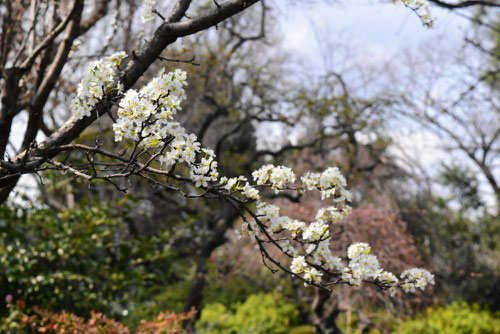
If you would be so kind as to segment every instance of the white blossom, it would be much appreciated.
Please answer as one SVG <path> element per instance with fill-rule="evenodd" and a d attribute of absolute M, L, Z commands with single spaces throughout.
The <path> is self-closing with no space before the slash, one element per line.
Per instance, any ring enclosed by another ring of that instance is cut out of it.
<path fill-rule="evenodd" d="M 328 233 L 329 225 L 326 224 L 322 222 L 317 221 L 312 223 L 307 227 L 303 233 L 303 237 L 305 240 L 312 241 L 316 241 L 320 239 L 321 238 L 325 238 L 329 236 L 329 231 Z"/>
<path fill-rule="evenodd" d="M 125 52 L 121 51 L 103 59 L 94 61 L 90 63 L 86 70 L 82 79 L 77 87 L 77 93 L 72 102 L 72 112 L 76 119 L 80 119 L 91 115 L 91 112 L 94 107 L 104 96 L 106 94 L 110 92 L 112 83 L 113 83 L 117 68 L 126 56 Z"/>
<path fill-rule="evenodd" d="M 286 222 L 285 227 L 291 234 L 293 238 L 297 237 L 299 234 L 303 232 L 306 226 L 306 224 L 305 223 L 298 220 L 292 219 L 291 219 Z"/>
<path fill-rule="evenodd" d="M 299 254 L 299 252 L 291 245 L 290 240 L 285 240 L 284 242 L 280 244 L 284 253 L 289 255 L 293 257 L 297 257 Z"/>
<path fill-rule="evenodd" d="M 296 274 L 300 274 L 304 272 L 307 267 L 307 264 L 305 260 L 304 256 L 298 256 L 294 258 L 293 258 L 290 269 L 291 269 L 292 272 Z"/>
<path fill-rule="evenodd" d="M 266 183 L 269 179 L 269 173 L 274 167 L 274 166 L 270 164 L 262 166 L 260 169 L 254 171 L 252 174 L 254 181 L 256 181 L 257 185 L 262 185 Z"/>
<path fill-rule="evenodd" d="M 306 268 L 303 276 L 307 281 L 314 282 L 319 282 L 321 279 L 322 273 L 317 270 L 318 269 L 312 268 Z M 305 285 L 307 285 L 306 283 Z"/>
<path fill-rule="evenodd" d="M 296 179 L 295 175 L 292 170 L 288 167 L 282 166 L 278 166 L 273 168 L 270 172 L 269 179 L 271 183 L 273 188 L 277 193 L 278 189 L 280 189 L 284 188 L 287 184 L 288 183 L 294 183 Z"/>
<path fill-rule="evenodd" d="M 156 1 L 154 0 L 144 0 L 143 4 L 142 5 L 142 9 L 143 13 L 141 17 L 143 23 L 145 23 L 148 21 L 153 19 L 154 17 L 154 7 L 156 3 Z"/>
<path fill-rule="evenodd" d="M 430 272 L 425 269 L 421 268 L 413 268 L 405 270 L 401 275 L 401 278 L 404 279 L 404 283 L 402 285 L 403 290 L 406 292 L 415 292 L 415 288 L 419 288 L 423 291 L 428 284 L 435 285 L 434 276 Z"/>
<path fill-rule="evenodd" d="M 320 173 L 314 173 L 308 172 L 303 176 L 302 175 L 301 179 L 304 184 L 306 189 L 309 190 L 314 190 L 319 184 L 319 182 L 321 175 Z"/>
<path fill-rule="evenodd" d="M 340 211 L 337 207 L 333 206 L 319 209 L 316 215 L 315 220 L 326 224 L 334 224 L 340 221 L 344 218 L 351 213 L 352 210 L 350 206 L 345 205 Z"/>
<path fill-rule="evenodd" d="M 238 178 L 234 177 L 236 178 L 232 178 L 228 179 L 226 185 L 224 187 L 226 190 L 231 191 L 235 188 L 238 182 Z"/>
<path fill-rule="evenodd" d="M 245 186 L 243 188 L 243 194 L 249 198 L 253 199 L 254 200 L 259 200 L 260 198 L 259 191 L 255 188 L 249 185 L 248 181 Z"/>
<path fill-rule="evenodd" d="M 328 269 L 336 271 L 342 271 L 345 267 L 343 263 L 341 258 L 330 255 L 324 259 L 328 267 Z"/>
<path fill-rule="evenodd" d="M 430 11 L 430 6 L 428 1 L 426 0 L 398 0 L 402 2 L 401 3 L 415 11 L 420 18 L 423 24 L 428 27 L 430 28 L 432 27 L 434 23 L 434 19 L 431 14 Z M 393 2 L 397 3 L 397 0 L 393 0 Z"/>
<path fill-rule="evenodd" d="M 347 252 L 349 259 L 355 259 L 361 255 L 364 254 L 368 254 L 371 252 L 371 248 L 368 244 L 364 243 L 357 243 L 349 246 Z"/>

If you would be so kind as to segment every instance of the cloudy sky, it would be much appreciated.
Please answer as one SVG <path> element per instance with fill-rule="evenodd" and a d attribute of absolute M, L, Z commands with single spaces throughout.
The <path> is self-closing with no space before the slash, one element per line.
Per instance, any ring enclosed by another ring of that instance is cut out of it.
<path fill-rule="evenodd" d="M 402 5 L 393 4 L 388 1 L 381 2 L 357 0 L 330 4 L 326 1 L 316 1 L 309 5 L 289 5 L 290 1 L 284 0 L 279 0 L 281 22 L 285 37 L 284 46 L 288 49 L 301 54 L 305 57 L 314 56 L 318 51 L 318 47 L 315 42 L 313 27 L 327 28 L 331 33 L 364 45 L 369 49 L 386 52 L 396 51 L 402 48 L 414 46 L 425 40 L 442 36 L 452 39 L 460 38 L 468 24 L 467 20 L 448 10 L 432 7 L 431 12 L 435 20 L 435 27 L 431 29 L 424 27 L 418 17 L 407 8 Z"/>

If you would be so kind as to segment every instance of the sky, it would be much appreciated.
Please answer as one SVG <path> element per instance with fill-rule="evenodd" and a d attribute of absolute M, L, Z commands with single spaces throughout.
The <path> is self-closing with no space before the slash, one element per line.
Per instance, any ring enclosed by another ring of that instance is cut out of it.
<path fill-rule="evenodd" d="M 309 5 L 287 5 L 291 1 L 279 0 L 278 5 L 280 12 L 281 24 L 285 37 L 283 45 L 286 49 L 299 53 L 305 57 L 317 56 L 318 48 L 314 39 L 313 26 L 320 27 L 327 27 L 331 33 L 340 36 L 347 36 L 349 40 L 363 44 L 369 49 L 388 52 L 418 44 L 424 40 L 441 36 L 449 38 L 457 38 L 461 37 L 468 24 L 467 20 L 448 10 L 432 7 L 431 12 L 436 21 L 434 28 L 430 29 L 423 26 L 418 16 L 402 5 L 393 4 L 388 1 L 382 3 L 373 1 L 354 0 L 331 4 L 327 1 L 316 1 Z"/>

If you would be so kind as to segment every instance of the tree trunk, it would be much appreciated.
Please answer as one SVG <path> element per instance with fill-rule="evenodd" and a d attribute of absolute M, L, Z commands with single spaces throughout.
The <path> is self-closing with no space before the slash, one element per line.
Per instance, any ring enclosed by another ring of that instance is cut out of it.
<path fill-rule="evenodd" d="M 342 331 L 337 326 L 335 321 L 340 311 L 337 306 L 329 310 L 325 307 L 330 301 L 331 292 L 324 290 L 319 290 L 315 292 L 315 297 L 311 306 L 313 312 L 311 315 L 311 322 L 315 327 L 318 333 L 325 334 L 342 334 Z"/>

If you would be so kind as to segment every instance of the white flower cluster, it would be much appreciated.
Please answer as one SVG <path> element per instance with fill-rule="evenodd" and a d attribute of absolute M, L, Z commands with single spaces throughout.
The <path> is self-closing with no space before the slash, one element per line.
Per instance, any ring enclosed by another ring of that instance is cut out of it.
<path fill-rule="evenodd" d="M 434 18 L 431 16 L 430 11 L 430 6 L 428 1 L 426 0 L 399 0 L 400 1 L 406 6 L 412 9 L 419 16 L 421 20 L 424 25 L 430 28 L 433 26 L 434 22 Z M 396 2 L 397 0 L 393 0 L 393 2 Z"/>
<path fill-rule="evenodd" d="M 290 269 L 293 273 L 298 275 L 302 275 L 304 279 L 310 282 L 319 282 L 321 279 L 322 273 L 317 270 L 316 268 L 309 268 L 305 260 L 304 256 L 298 256 L 293 259 L 292 262 Z"/>
<path fill-rule="evenodd" d="M 120 141 L 126 138 L 138 141 L 143 147 L 152 148 L 168 143 L 171 150 L 159 155 L 158 160 L 161 164 L 168 168 L 179 162 L 186 162 L 190 168 L 190 177 L 196 187 L 207 187 L 209 182 L 218 180 L 217 162 L 213 150 L 202 148 L 195 135 L 186 133 L 186 131 L 179 123 L 172 120 L 174 115 L 181 109 L 181 103 L 187 98 L 183 86 L 187 85 L 185 72 L 179 69 L 166 73 L 163 68 L 150 82 L 139 91 L 131 90 L 127 91 L 119 105 L 117 121 L 113 126 L 116 141 Z M 198 153 L 205 153 L 198 163 L 196 159 Z M 253 195 L 250 190 L 248 195 Z"/>
<path fill-rule="evenodd" d="M 217 161 L 215 161 L 215 155 L 212 149 L 202 149 L 206 156 L 202 158 L 200 163 L 196 166 L 192 166 L 190 173 L 191 179 L 195 181 L 195 186 L 198 187 L 202 186 L 207 187 L 209 181 L 217 181 L 219 174 L 217 170 Z M 195 151 L 192 143 L 189 149 Z M 193 162 L 194 160 L 194 152 L 193 154 Z"/>
<path fill-rule="evenodd" d="M 154 17 L 154 13 L 156 2 L 155 0 L 144 0 L 144 1 L 142 5 L 142 10 L 143 12 L 141 18 L 143 23 L 145 23 L 153 19 Z"/>
<path fill-rule="evenodd" d="M 378 279 L 381 283 L 388 287 L 391 297 L 395 295 L 396 291 L 396 287 L 398 283 L 398 280 L 396 276 L 392 273 L 387 271 L 383 271 L 379 276 Z"/>
<path fill-rule="evenodd" d="M 405 270 L 400 277 L 406 281 L 400 285 L 397 277 L 391 272 L 385 271 L 381 268 L 377 258 L 371 254 L 371 247 L 365 243 L 357 243 L 353 244 L 348 247 L 347 254 L 349 261 L 348 266 L 344 265 L 341 258 L 333 256 L 330 249 L 329 240 L 327 239 L 315 244 L 311 244 L 307 249 L 307 256 L 305 257 L 299 254 L 293 247 L 288 240 L 281 244 L 283 251 L 293 257 L 292 263 L 290 269 L 294 274 L 303 274 L 303 278 L 311 282 L 319 282 L 322 274 L 316 275 L 316 269 L 309 267 L 309 264 L 320 266 L 336 273 L 341 274 L 341 279 L 353 286 L 359 287 L 363 281 L 370 280 L 377 283 L 382 287 L 389 290 L 391 296 L 394 296 L 398 287 L 402 288 L 406 292 L 414 292 L 416 288 L 424 289 L 429 284 L 434 285 L 434 276 L 425 269 L 417 268 Z M 312 255 L 312 260 L 308 262 L 306 258 Z"/>
<path fill-rule="evenodd" d="M 260 200 L 260 195 L 258 190 L 252 186 L 247 182 L 247 178 L 243 176 L 238 176 L 240 177 L 236 177 L 228 179 L 227 177 L 222 177 L 219 181 L 223 184 L 225 184 L 224 189 L 230 191 L 239 191 L 245 196 L 250 199 L 255 200 Z M 245 185 L 242 185 L 242 182 L 245 182 Z"/>
<path fill-rule="evenodd" d="M 293 273 L 298 274 L 303 273 L 307 267 L 307 264 L 305 260 L 304 256 L 298 256 L 294 258 L 291 263 L 290 269 Z"/>
<path fill-rule="evenodd" d="M 347 252 L 349 260 L 349 268 L 345 268 L 341 278 L 353 286 L 359 286 L 363 280 L 371 278 L 376 279 L 382 272 L 378 260 L 375 256 L 370 254 L 371 248 L 367 243 L 357 243 L 349 246 Z"/>
<path fill-rule="evenodd" d="M 271 232 L 281 231 L 285 227 L 286 223 L 279 214 L 279 209 L 277 206 L 260 202 L 257 207 L 257 215 L 264 217 L 270 221 L 270 227 Z"/>
<path fill-rule="evenodd" d="M 72 111 L 76 119 L 81 119 L 86 116 L 90 116 L 93 108 L 105 95 L 111 91 L 116 70 L 126 56 L 125 52 L 121 51 L 103 59 L 92 62 L 87 69 L 84 76 L 78 85 L 77 90 L 77 95 L 72 102 Z M 121 90 L 120 84 L 116 89 Z"/>
<path fill-rule="evenodd" d="M 346 217 L 350 214 L 352 210 L 350 206 L 346 205 L 344 205 L 341 210 L 334 206 L 319 209 L 316 215 L 315 220 L 327 224 L 336 223 Z"/>
<path fill-rule="evenodd" d="M 251 221 L 242 223 L 242 226 L 247 232 L 250 238 L 257 236 L 258 232 L 258 226 L 256 222 L 252 220 Z M 239 234 L 238 232 L 237 234 Z"/>
<path fill-rule="evenodd" d="M 309 224 L 279 214 L 279 208 L 259 201 L 257 213 L 260 223 L 265 223 L 269 234 L 286 231 L 290 233 L 291 238 L 280 244 L 283 252 L 292 257 L 291 271 L 310 282 L 319 282 L 322 274 L 313 267 L 309 266 L 306 257 L 302 256 L 291 244 L 291 240 L 295 240 L 303 244 L 310 244 L 307 248 L 307 257 L 311 256 L 310 265 L 323 266 L 338 273 L 342 272 L 344 268 L 341 258 L 333 256 L 330 249 L 330 233 L 329 229 L 330 225 L 338 222 L 344 218 L 351 212 L 351 208 L 343 203 L 351 199 L 350 193 L 345 189 L 346 181 L 338 168 L 329 168 L 321 173 L 307 173 L 301 179 L 304 185 L 297 190 L 320 190 L 323 199 L 332 197 L 336 205 L 318 210 L 315 220 Z M 257 185 L 269 185 L 277 191 L 282 190 L 296 181 L 295 175 L 290 168 L 281 166 L 276 167 L 269 164 L 262 167 L 251 174 Z"/>
<path fill-rule="evenodd" d="M 220 182 L 221 180 L 221 183 L 225 184 L 224 189 L 226 189 L 228 191 L 234 191 L 241 190 L 240 182 L 244 182 L 247 181 L 246 177 L 242 176 L 238 176 L 240 177 L 236 177 L 228 179 L 227 177 L 221 177 Z"/>
<path fill-rule="evenodd" d="M 286 239 L 283 243 L 280 244 L 281 249 L 282 247 L 283 252 L 295 258 L 296 257 L 299 255 L 298 251 L 292 246 L 290 240 Z"/>
<path fill-rule="evenodd" d="M 258 200 L 260 199 L 260 195 L 258 190 L 257 189 L 253 187 L 247 182 L 243 188 L 242 191 L 243 195 L 253 200 Z"/>
<path fill-rule="evenodd" d="M 212 149 L 201 148 L 201 145 L 194 134 L 186 134 L 184 128 L 175 122 L 165 124 L 165 135 L 175 136 L 170 145 L 170 151 L 160 156 L 158 161 L 167 167 L 171 167 L 178 162 L 186 162 L 190 168 L 190 177 L 196 187 L 208 187 L 208 183 L 212 181 L 217 181 L 219 174 L 217 168 L 219 164 L 215 160 L 216 157 Z M 198 162 L 196 162 L 196 154 L 201 152 L 204 153 L 204 157 Z"/>
<path fill-rule="evenodd" d="M 330 249 L 330 240 L 326 239 L 316 244 L 312 244 L 307 248 L 306 252 L 312 255 L 312 262 L 317 265 L 326 265 L 328 269 L 336 272 L 340 272 L 344 269 L 344 265 L 342 262 L 341 258 L 333 256 Z"/>
<path fill-rule="evenodd" d="M 434 275 L 425 269 L 419 268 L 406 269 L 401 275 L 401 278 L 405 280 L 402 287 L 405 292 L 415 292 L 415 288 L 419 288 L 423 291 L 428 284 L 434 285 Z"/>
<path fill-rule="evenodd" d="M 291 219 L 287 217 L 285 227 L 288 231 L 290 231 L 292 237 L 294 238 L 296 237 L 305 229 L 306 225 L 305 223 L 295 219 Z"/>
<path fill-rule="evenodd" d="M 164 139 L 170 135 L 176 138 L 177 141 L 174 146 L 185 148 L 186 145 L 193 144 L 197 137 L 187 136 L 183 127 L 176 123 L 171 121 L 172 117 L 181 109 L 180 104 L 186 97 L 183 87 L 186 83 L 186 72 L 179 70 L 173 72 L 165 73 L 163 68 L 159 74 L 138 92 L 132 89 L 128 90 L 119 105 L 118 114 L 118 120 L 113 126 L 116 141 L 120 141 L 124 138 L 129 138 L 135 140 L 142 139 L 142 144 L 150 147 L 154 147 L 160 145 Z M 180 151 L 182 152 L 173 152 L 182 155 L 191 153 Z M 180 159 L 177 155 L 175 160 Z M 189 156 L 186 160 L 190 160 Z M 199 143 L 197 147 L 199 150 Z"/>
<path fill-rule="evenodd" d="M 300 178 L 304 184 L 304 189 L 309 190 L 319 189 L 321 192 L 321 198 L 324 199 L 333 196 L 335 201 L 341 202 L 346 200 L 350 201 L 352 196 L 350 192 L 345 189 L 346 185 L 346 180 L 337 167 L 329 167 L 322 173 L 313 173 L 309 172 Z"/>
<path fill-rule="evenodd" d="M 317 241 L 323 238 L 325 238 L 329 237 L 329 225 L 319 221 L 315 221 L 308 226 L 303 233 L 303 237 L 305 240 L 312 241 Z"/>
<path fill-rule="evenodd" d="M 277 206 L 269 204 L 263 202 L 259 202 L 257 206 L 257 215 L 261 217 L 261 220 L 267 220 L 270 222 L 269 229 L 269 233 L 279 232 L 285 229 L 291 232 L 292 236 L 295 237 L 303 231 L 306 225 L 304 223 L 286 216 L 279 216 L 279 209 Z"/>
<path fill-rule="evenodd" d="M 166 131 L 163 133 L 155 133 L 158 135 L 164 134 L 165 138 L 169 135 L 174 137 L 170 144 L 170 151 L 160 156 L 159 160 L 162 165 L 169 167 L 173 165 L 177 162 L 181 162 L 194 163 L 196 156 L 200 151 L 201 146 L 194 134 L 187 134 L 184 129 L 177 122 L 172 122 L 166 124 L 161 130 Z M 155 141 L 152 145 L 150 142 L 149 146 L 157 146 Z M 152 140 L 158 140 L 160 139 L 154 138 Z"/>
<path fill-rule="evenodd" d="M 296 178 L 294 172 L 290 168 L 285 166 L 281 166 L 265 165 L 251 174 L 258 185 L 264 185 L 269 181 L 272 187 L 276 193 L 285 188 L 287 184 L 296 182 Z"/>

